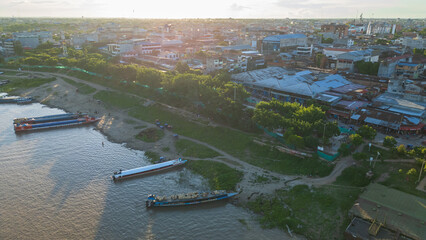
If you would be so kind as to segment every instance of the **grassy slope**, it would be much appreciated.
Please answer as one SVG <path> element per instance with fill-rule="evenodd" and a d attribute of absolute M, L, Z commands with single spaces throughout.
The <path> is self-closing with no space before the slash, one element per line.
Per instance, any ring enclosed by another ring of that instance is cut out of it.
<path fill-rule="evenodd" d="M 9 83 L 5 85 L 0 87 L 0 92 L 4 92 L 11 93 L 15 90 L 22 89 L 27 89 L 37 87 L 42 85 L 53 81 L 57 79 L 53 78 L 35 78 L 31 79 L 11 78 Z"/>
<path fill-rule="evenodd" d="M 189 169 L 198 174 L 199 174 L 208 180 L 209 186 L 211 189 L 218 190 L 236 190 L 236 184 L 241 181 L 243 174 L 242 172 L 235 169 L 231 168 L 226 165 L 222 163 L 214 162 L 206 160 L 199 160 L 195 161 L 189 161 L 186 166 Z"/>
<path fill-rule="evenodd" d="M 78 88 L 79 93 L 84 94 L 90 94 L 95 92 L 96 90 L 96 89 L 86 84 L 73 81 L 73 80 L 67 78 L 63 78 L 63 80 L 72 85 Z"/>
<path fill-rule="evenodd" d="M 212 158 L 218 156 L 220 156 L 220 154 L 213 150 L 209 148 L 204 146 L 185 139 L 180 139 L 175 142 L 175 143 L 177 151 L 182 154 L 182 156 L 186 157 L 205 158 Z"/>

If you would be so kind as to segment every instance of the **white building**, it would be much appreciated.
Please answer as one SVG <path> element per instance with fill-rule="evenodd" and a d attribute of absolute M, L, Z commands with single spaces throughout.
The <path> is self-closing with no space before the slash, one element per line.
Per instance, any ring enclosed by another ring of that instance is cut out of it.
<path fill-rule="evenodd" d="M 120 55 L 125 53 L 130 52 L 134 50 L 133 44 L 127 43 L 121 43 L 117 44 L 107 44 L 108 49 L 108 53 L 109 52 L 114 55 Z"/>
<path fill-rule="evenodd" d="M 179 55 L 177 53 L 169 51 L 164 51 L 166 52 L 161 52 L 158 56 L 158 57 L 172 60 L 177 60 L 179 59 Z"/>

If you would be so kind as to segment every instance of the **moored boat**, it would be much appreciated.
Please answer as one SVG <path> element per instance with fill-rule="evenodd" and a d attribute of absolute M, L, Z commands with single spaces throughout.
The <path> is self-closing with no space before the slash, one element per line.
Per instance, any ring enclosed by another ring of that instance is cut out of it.
<path fill-rule="evenodd" d="M 157 207 L 176 206 L 180 206 L 191 205 L 210 202 L 226 199 L 230 198 L 238 194 L 237 192 L 231 192 L 229 193 L 224 190 L 217 190 L 212 192 L 204 192 L 198 193 L 198 192 L 183 194 L 173 195 L 168 197 L 164 196 L 158 196 L 151 194 L 148 197 L 146 201 L 146 207 Z"/>
<path fill-rule="evenodd" d="M 32 124 L 30 123 L 22 123 L 24 124 L 18 123 L 14 124 L 14 128 L 15 132 L 29 131 L 34 130 L 53 128 L 60 127 L 72 126 L 77 125 L 88 124 L 96 122 L 100 120 L 100 118 L 90 117 L 86 116 L 88 117 L 75 119 L 70 120 L 58 121 L 39 123 Z"/>
<path fill-rule="evenodd" d="M 60 114 L 43 116 L 37 117 L 19 118 L 15 118 L 13 121 L 14 124 L 18 124 L 29 123 L 33 124 L 36 123 L 51 122 L 55 121 L 68 120 L 82 118 L 87 117 L 87 114 L 79 113 L 66 113 L 64 114 Z"/>
<path fill-rule="evenodd" d="M 33 99 L 29 97 L 21 97 L 15 96 L 12 96 L 8 97 L 4 97 L 0 98 L 0 103 L 28 103 L 33 101 Z"/>
<path fill-rule="evenodd" d="M 187 162 L 187 160 L 183 160 L 181 158 L 173 160 L 172 160 L 147 166 L 132 169 L 128 170 L 121 170 L 118 172 L 114 172 L 114 175 L 112 176 L 113 180 L 120 180 L 126 178 L 137 176 L 150 173 L 168 169 L 182 165 Z"/>

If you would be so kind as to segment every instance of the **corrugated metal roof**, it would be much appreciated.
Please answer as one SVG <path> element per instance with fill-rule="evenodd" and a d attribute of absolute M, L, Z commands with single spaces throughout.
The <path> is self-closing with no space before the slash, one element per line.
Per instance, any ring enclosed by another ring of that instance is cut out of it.
<path fill-rule="evenodd" d="M 301 38 L 305 38 L 307 37 L 303 34 L 287 34 L 283 35 L 273 35 L 265 37 L 263 40 L 264 41 L 278 42 L 282 39 L 286 39 Z"/>
<path fill-rule="evenodd" d="M 370 184 L 364 192 L 360 196 L 357 202 L 351 210 L 355 215 L 371 221 L 374 219 L 385 224 L 385 226 L 394 230 L 399 229 L 402 234 L 410 236 L 416 239 L 426 239 L 426 228 L 423 226 L 426 221 L 426 212 L 425 208 L 426 204 L 426 200 L 420 197 L 415 196 L 378 184 Z"/>
<path fill-rule="evenodd" d="M 401 62 L 396 65 L 401 66 L 407 66 L 414 67 L 419 65 L 420 64 L 412 63 Z"/>

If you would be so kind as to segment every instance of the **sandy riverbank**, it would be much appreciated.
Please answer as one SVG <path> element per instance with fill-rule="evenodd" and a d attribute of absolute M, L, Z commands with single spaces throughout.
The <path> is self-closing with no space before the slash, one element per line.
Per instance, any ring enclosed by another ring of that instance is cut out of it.
<path fill-rule="evenodd" d="M 127 111 L 116 109 L 94 99 L 92 94 L 81 94 L 75 90 L 78 89 L 59 78 L 57 80 L 39 87 L 29 90 L 20 92 L 21 95 L 34 97 L 39 102 L 48 106 L 62 109 L 68 112 L 75 112 L 80 111 L 102 119 L 96 124 L 96 128 L 108 137 L 109 140 L 118 143 L 124 143 L 131 148 L 144 151 L 152 151 L 169 159 L 173 159 L 177 157 L 177 153 L 174 146 L 175 140 L 171 131 L 165 130 L 165 136 L 157 142 L 153 143 L 144 142 L 134 137 L 142 130 L 135 128 L 140 127 L 155 127 L 155 124 L 142 121 L 129 116 Z M 165 152 L 161 149 L 168 146 L 169 150 Z M 106 90 L 106 88 L 97 90 Z"/>

